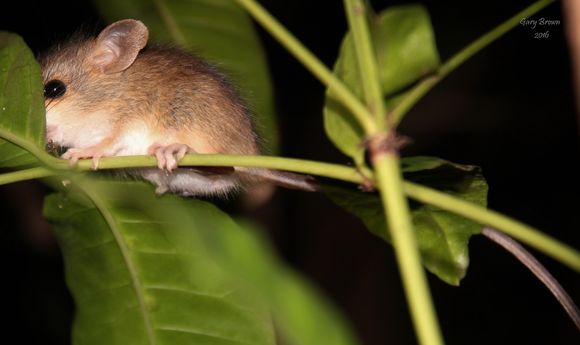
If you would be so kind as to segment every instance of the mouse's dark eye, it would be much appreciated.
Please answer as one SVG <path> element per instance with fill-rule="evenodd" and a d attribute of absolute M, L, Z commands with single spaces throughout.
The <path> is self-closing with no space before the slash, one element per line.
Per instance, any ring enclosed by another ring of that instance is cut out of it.
<path fill-rule="evenodd" d="M 66 91 L 66 85 L 62 81 L 55 79 L 46 83 L 44 87 L 44 97 L 47 98 L 53 99 L 58 98 L 64 95 Z"/>

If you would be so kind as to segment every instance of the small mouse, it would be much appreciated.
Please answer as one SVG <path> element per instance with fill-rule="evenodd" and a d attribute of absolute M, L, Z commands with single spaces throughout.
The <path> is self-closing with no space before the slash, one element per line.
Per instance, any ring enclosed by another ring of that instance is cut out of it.
<path fill-rule="evenodd" d="M 109 25 L 95 38 L 74 38 L 53 48 L 39 58 L 44 84 L 48 145 L 69 148 L 62 156 L 73 165 L 81 158 L 92 158 L 93 168 L 97 170 L 99 158 L 108 156 L 153 155 L 157 158 L 158 168 L 139 168 L 133 172 L 154 183 L 157 193 L 171 192 L 184 195 L 203 196 L 226 195 L 230 192 L 259 182 L 271 182 L 285 187 L 311 191 L 318 189 L 313 177 L 286 172 L 255 168 L 229 167 L 178 167 L 178 162 L 187 153 L 260 155 L 256 132 L 247 106 L 227 77 L 214 66 L 195 55 L 176 48 L 158 47 L 147 47 L 148 29 L 142 22 L 127 18 Z"/>

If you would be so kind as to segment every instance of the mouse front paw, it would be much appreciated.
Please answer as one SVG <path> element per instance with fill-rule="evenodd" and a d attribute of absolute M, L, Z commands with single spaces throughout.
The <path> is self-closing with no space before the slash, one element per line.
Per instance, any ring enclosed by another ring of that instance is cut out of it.
<path fill-rule="evenodd" d="M 89 147 L 89 148 L 80 149 L 72 148 L 68 149 L 61 157 L 61 158 L 69 160 L 69 164 L 72 168 L 77 165 L 79 159 L 92 158 L 92 164 L 91 166 L 93 170 L 97 170 L 98 168 L 100 158 L 104 156 L 104 152 L 97 150 L 94 148 Z"/>
<path fill-rule="evenodd" d="M 156 157 L 158 164 L 158 168 L 170 172 L 178 166 L 178 162 L 188 153 L 195 153 L 195 150 L 187 145 L 178 143 L 167 145 L 163 145 L 155 144 L 148 148 L 148 153 Z"/>

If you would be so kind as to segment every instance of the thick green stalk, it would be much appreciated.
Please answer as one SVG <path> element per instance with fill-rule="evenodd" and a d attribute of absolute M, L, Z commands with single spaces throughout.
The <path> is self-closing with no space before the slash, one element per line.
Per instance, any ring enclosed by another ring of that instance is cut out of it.
<path fill-rule="evenodd" d="M 496 212 L 473 204 L 421 185 L 415 184 L 407 181 L 404 185 L 404 191 L 410 197 L 418 201 L 439 207 L 440 208 L 466 217 L 499 230 L 529 245 L 563 263 L 580 273 L 580 252 L 569 246 L 549 236 L 534 228 Z"/>
<path fill-rule="evenodd" d="M 416 333 L 420 344 L 425 345 L 440 345 L 444 343 L 437 319 L 426 276 L 424 271 L 407 201 L 402 188 L 403 181 L 399 158 L 397 153 L 396 140 L 388 140 L 397 136 L 384 120 L 384 106 L 376 60 L 366 16 L 365 4 L 359 0 L 344 0 L 350 31 L 352 35 L 358 63 L 366 105 L 374 116 L 378 131 L 365 134 L 369 135 L 369 147 L 384 210 L 387 220 L 390 231 L 401 276 Z"/>
<path fill-rule="evenodd" d="M 438 70 L 435 76 L 429 77 L 415 86 L 409 93 L 390 113 L 396 125 L 410 109 L 429 91 L 439 82 L 467 60 L 484 48 L 518 25 L 522 19 L 533 15 L 556 0 L 539 0 L 513 16 L 476 40 L 448 59 Z"/>
<path fill-rule="evenodd" d="M 180 162 L 180 166 L 225 166 L 258 167 L 296 172 L 332 178 L 354 183 L 362 183 L 366 180 L 373 179 L 372 172 L 367 169 L 357 169 L 342 165 L 307 160 L 261 155 L 252 156 L 207 154 L 188 154 Z M 69 161 L 56 158 L 34 146 L 11 132 L 0 129 L 0 137 L 26 150 L 47 166 L 48 168 L 56 170 L 52 173 L 46 170 L 25 171 L 16 171 L 0 175 L 0 185 L 25 180 L 49 176 L 56 174 L 58 170 L 70 170 Z M 154 167 L 158 165 L 154 156 L 118 156 L 116 157 L 102 157 L 99 162 L 99 169 L 113 169 L 147 167 Z M 83 159 L 78 161 L 76 170 L 91 170 L 91 159 Z"/>
<path fill-rule="evenodd" d="M 386 210 L 388 225 L 391 230 L 392 243 L 394 248 L 415 329 L 420 344 L 439 345 L 444 343 L 437 319 L 426 277 L 422 264 L 417 242 L 411 220 L 407 201 L 404 195 L 401 181 L 402 177 L 398 157 L 392 153 L 386 153 L 374 158 L 374 164 L 378 186 L 380 190 L 384 209 Z"/>
<path fill-rule="evenodd" d="M 368 171 L 363 171 L 347 166 L 322 162 L 272 156 L 255 156 L 233 155 L 203 154 L 188 154 L 179 163 L 180 166 L 223 166 L 256 167 L 289 171 L 332 178 L 354 183 L 361 183 L 365 180 L 365 176 L 372 179 L 372 172 Z M 153 167 L 157 166 L 156 158 L 152 156 L 119 156 L 115 157 L 104 157 L 99 160 L 99 169 L 113 169 L 147 167 Z M 78 161 L 76 170 L 86 171 L 91 169 L 92 161 L 84 159 Z M 60 170 L 69 170 L 69 162 L 65 160 L 58 160 L 57 168 Z"/>
<path fill-rule="evenodd" d="M 311 52 L 284 27 L 270 14 L 254 0 L 237 0 L 239 4 L 245 8 L 254 18 L 261 25 L 316 77 L 325 85 L 335 93 L 338 101 L 342 102 L 350 111 L 366 133 L 371 133 L 375 132 L 376 125 L 365 107 L 339 79 L 335 77 L 331 70 L 329 69 Z"/>

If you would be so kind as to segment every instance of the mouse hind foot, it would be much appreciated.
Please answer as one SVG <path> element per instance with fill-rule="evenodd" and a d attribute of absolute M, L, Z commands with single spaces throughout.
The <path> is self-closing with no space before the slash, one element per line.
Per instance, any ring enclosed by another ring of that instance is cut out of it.
<path fill-rule="evenodd" d="M 170 172 L 178 167 L 178 162 L 188 153 L 196 153 L 194 149 L 187 145 L 178 143 L 173 143 L 175 144 L 165 145 L 155 144 L 150 146 L 147 151 L 150 155 L 154 155 L 156 157 L 159 169 L 166 170 Z"/>

